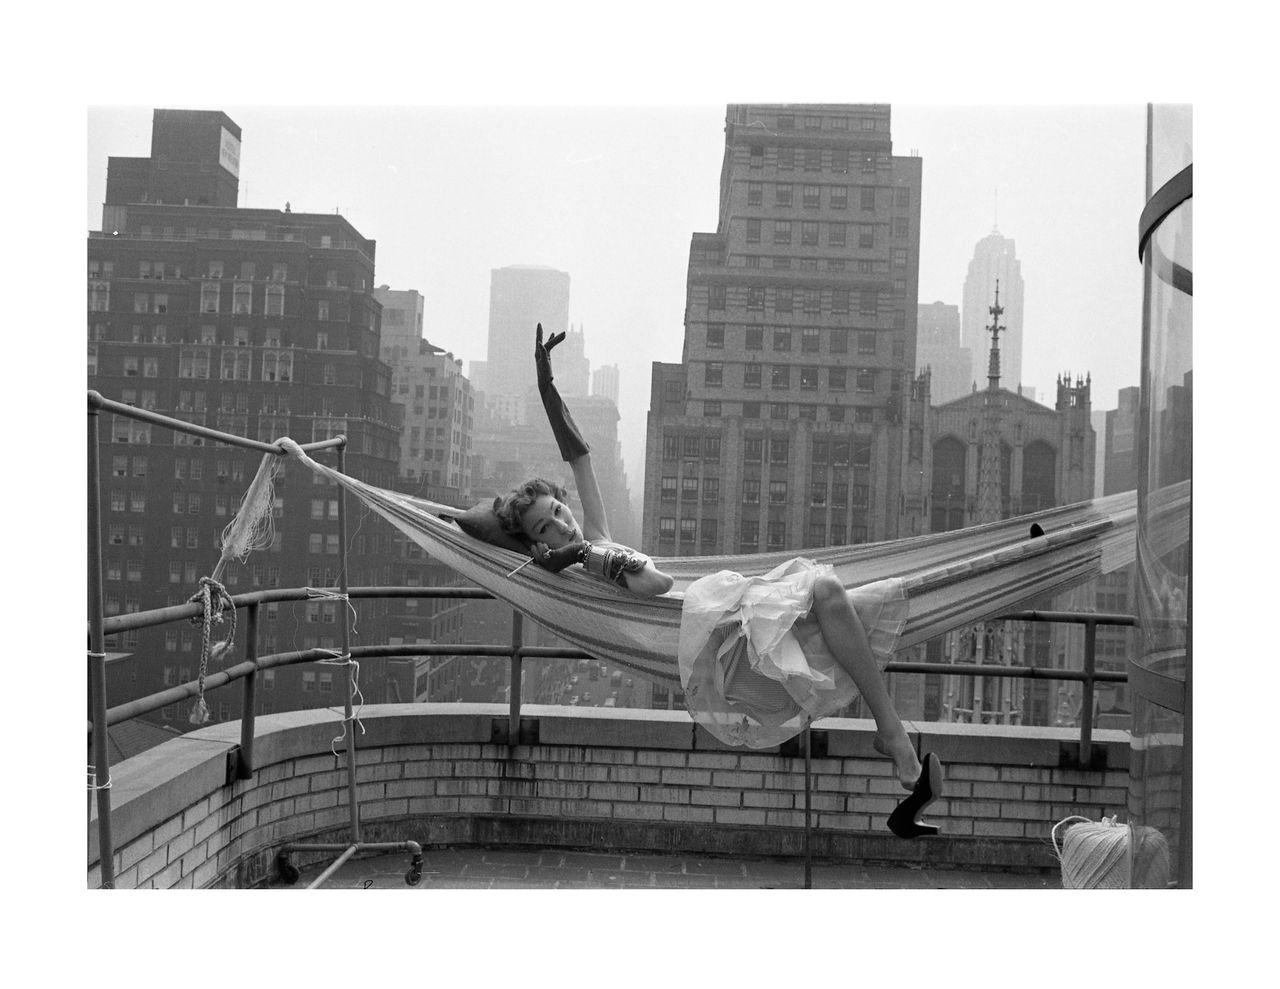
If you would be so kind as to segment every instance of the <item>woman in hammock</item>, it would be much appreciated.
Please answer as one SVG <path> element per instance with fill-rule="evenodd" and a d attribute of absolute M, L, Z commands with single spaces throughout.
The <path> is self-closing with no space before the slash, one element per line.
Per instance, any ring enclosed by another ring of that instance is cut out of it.
<path fill-rule="evenodd" d="M 921 811 L 941 795 L 942 769 L 936 755 L 928 754 L 922 766 L 888 693 L 863 622 L 832 567 L 797 558 L 762 577 L 747 578 L 725 570 L 692 583 L 685 593 L 680 645 L 682 678 L 692 714 L 721 739 L 743 744 L 768 745 L 797 733 L 811 720 L 835 714 L 859 694 L 866 700 L 876 724 L 875 749 L 893 760 L 901 786 L 911 792 L 889 817 L 889 828 L 901 838 L 937 834 L 938 828 L 918 822 Z M 562 457 L 572 468 L 584 518 L 578 523 L 560 486 L 537 477 L 525 482 L 504 498 L 497 512 L 503 528 L 532 542 L 535 561 L 554 572 L 579 563 L 590 574 L 641 596 L 658 596 L 672 589 L 674 579 L 656 568 L 648 557 L 612 540 L 588 448 L 553 383 L 549 353 L 565 336 L 554 333 L 544 344 L 541 324 L 536 331 L 535 358 L 539 391 Z"/>

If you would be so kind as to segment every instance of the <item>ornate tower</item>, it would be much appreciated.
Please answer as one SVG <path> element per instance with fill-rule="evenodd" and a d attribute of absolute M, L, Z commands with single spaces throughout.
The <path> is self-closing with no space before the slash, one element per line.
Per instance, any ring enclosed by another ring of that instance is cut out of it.
<path fill-rule="evenodd" d="M 1003 468 L 1001 422 L 1004 400 L 999 387 L 1000 370 L 999 334 L 1006 329 L 998 320 L 1004 310 L 999 303 L 999 282 L 996 281 L 995 303 L 987 309 L 993 320 L 986 329 L 992 336 L 988 373 L 988 386 L 984 399 L 981 451 L 979 462 L 978 491 L 975 521 L 982 523 L 997 521 L 1003 516 Z"/>

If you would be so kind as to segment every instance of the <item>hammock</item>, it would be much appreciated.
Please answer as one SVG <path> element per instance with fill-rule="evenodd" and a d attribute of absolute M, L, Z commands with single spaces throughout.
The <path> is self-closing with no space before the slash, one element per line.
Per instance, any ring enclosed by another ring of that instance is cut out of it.
<path fill-rule="evenodd" d="M 1133 491 L 970 528 L 879 543 L 756 554 L 653 559 L 655 566 L 676 579 L 671 593 L 641 599 L 572 568 L 553 574 L 531 564 L 512 574 L 529 557 L 473 538 L 439 515 L 458 515 L 460 509 L 372 486 L 318 463 L 286 440 L 290 453 L 316 472 L 341 485 L 437 559 L 564 640 L 590 654 L 627 667 L 652 680 L 680 686 L 677 659 L 683 590 L 697 578 L 727 568 L 747 576 L 762 574 L 799 555 L 833 566 L 846 589 L 894 577 L 901 578 L 909 609 L 896 648 L 906 648 L 943 633 L 1013 611 L 1029 602 L 1069 590 L 1095 577 L 1121 568 L 1134 560 L 1136 496 Z M 1148 527 L 1155 536 L 1152 552 L 1165 553 L 1186 537 L 1190 498 L 1190 482 L 1183 482 L 1161 491 L 1161 525 Z M 1030 524 L 1037 521 L 1048 534 L 1033 539 L 1028 536 Z"/>

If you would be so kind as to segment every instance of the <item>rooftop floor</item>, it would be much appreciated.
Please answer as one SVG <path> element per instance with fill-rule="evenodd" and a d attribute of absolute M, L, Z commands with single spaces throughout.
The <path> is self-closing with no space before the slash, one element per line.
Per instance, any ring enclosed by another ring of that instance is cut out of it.
<path fill-rule="evenodd" d="M 554 888 L 747 889 L 804 889 L 804 860 L 772 858 L 764 859 L 574 851 L 555 849 L 505 849 L 466 847 L 424 851 L 421 883 L 412 888 L 404 881 L 411 857 L 404 852 L 356 857 L 344 863 L 320 888 L 342 889 L 550 889 Z M 929 869 L 813 861 L 811 868 L 812 888 L 841 889 L 1061 889 L 1060 877 L 1052 873 L 1019 873 L 949 869 Z M 296 885 L 272 884 L 273 889 L 306 889 L 328 866 L 323 863 L 303 868 Z"/>

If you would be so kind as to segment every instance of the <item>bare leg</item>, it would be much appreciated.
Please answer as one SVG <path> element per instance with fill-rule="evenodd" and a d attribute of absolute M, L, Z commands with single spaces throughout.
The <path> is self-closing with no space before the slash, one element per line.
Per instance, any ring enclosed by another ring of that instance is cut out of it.
<path fill-rule="evenodd" d="M 922 772 L 922 767 L 889 695 L 881 673 L 877 666 L 864 628 L 848 599 L 844 588 L 835 576 L 822 576 L 815 582 L 813 612 L 817 618 L 825 641 L 834 658 L 849 674 L 871 710 L 877 729 L 874 745 L 877 750 L 893 759 L 902 787 L 911 790 Z"/>

